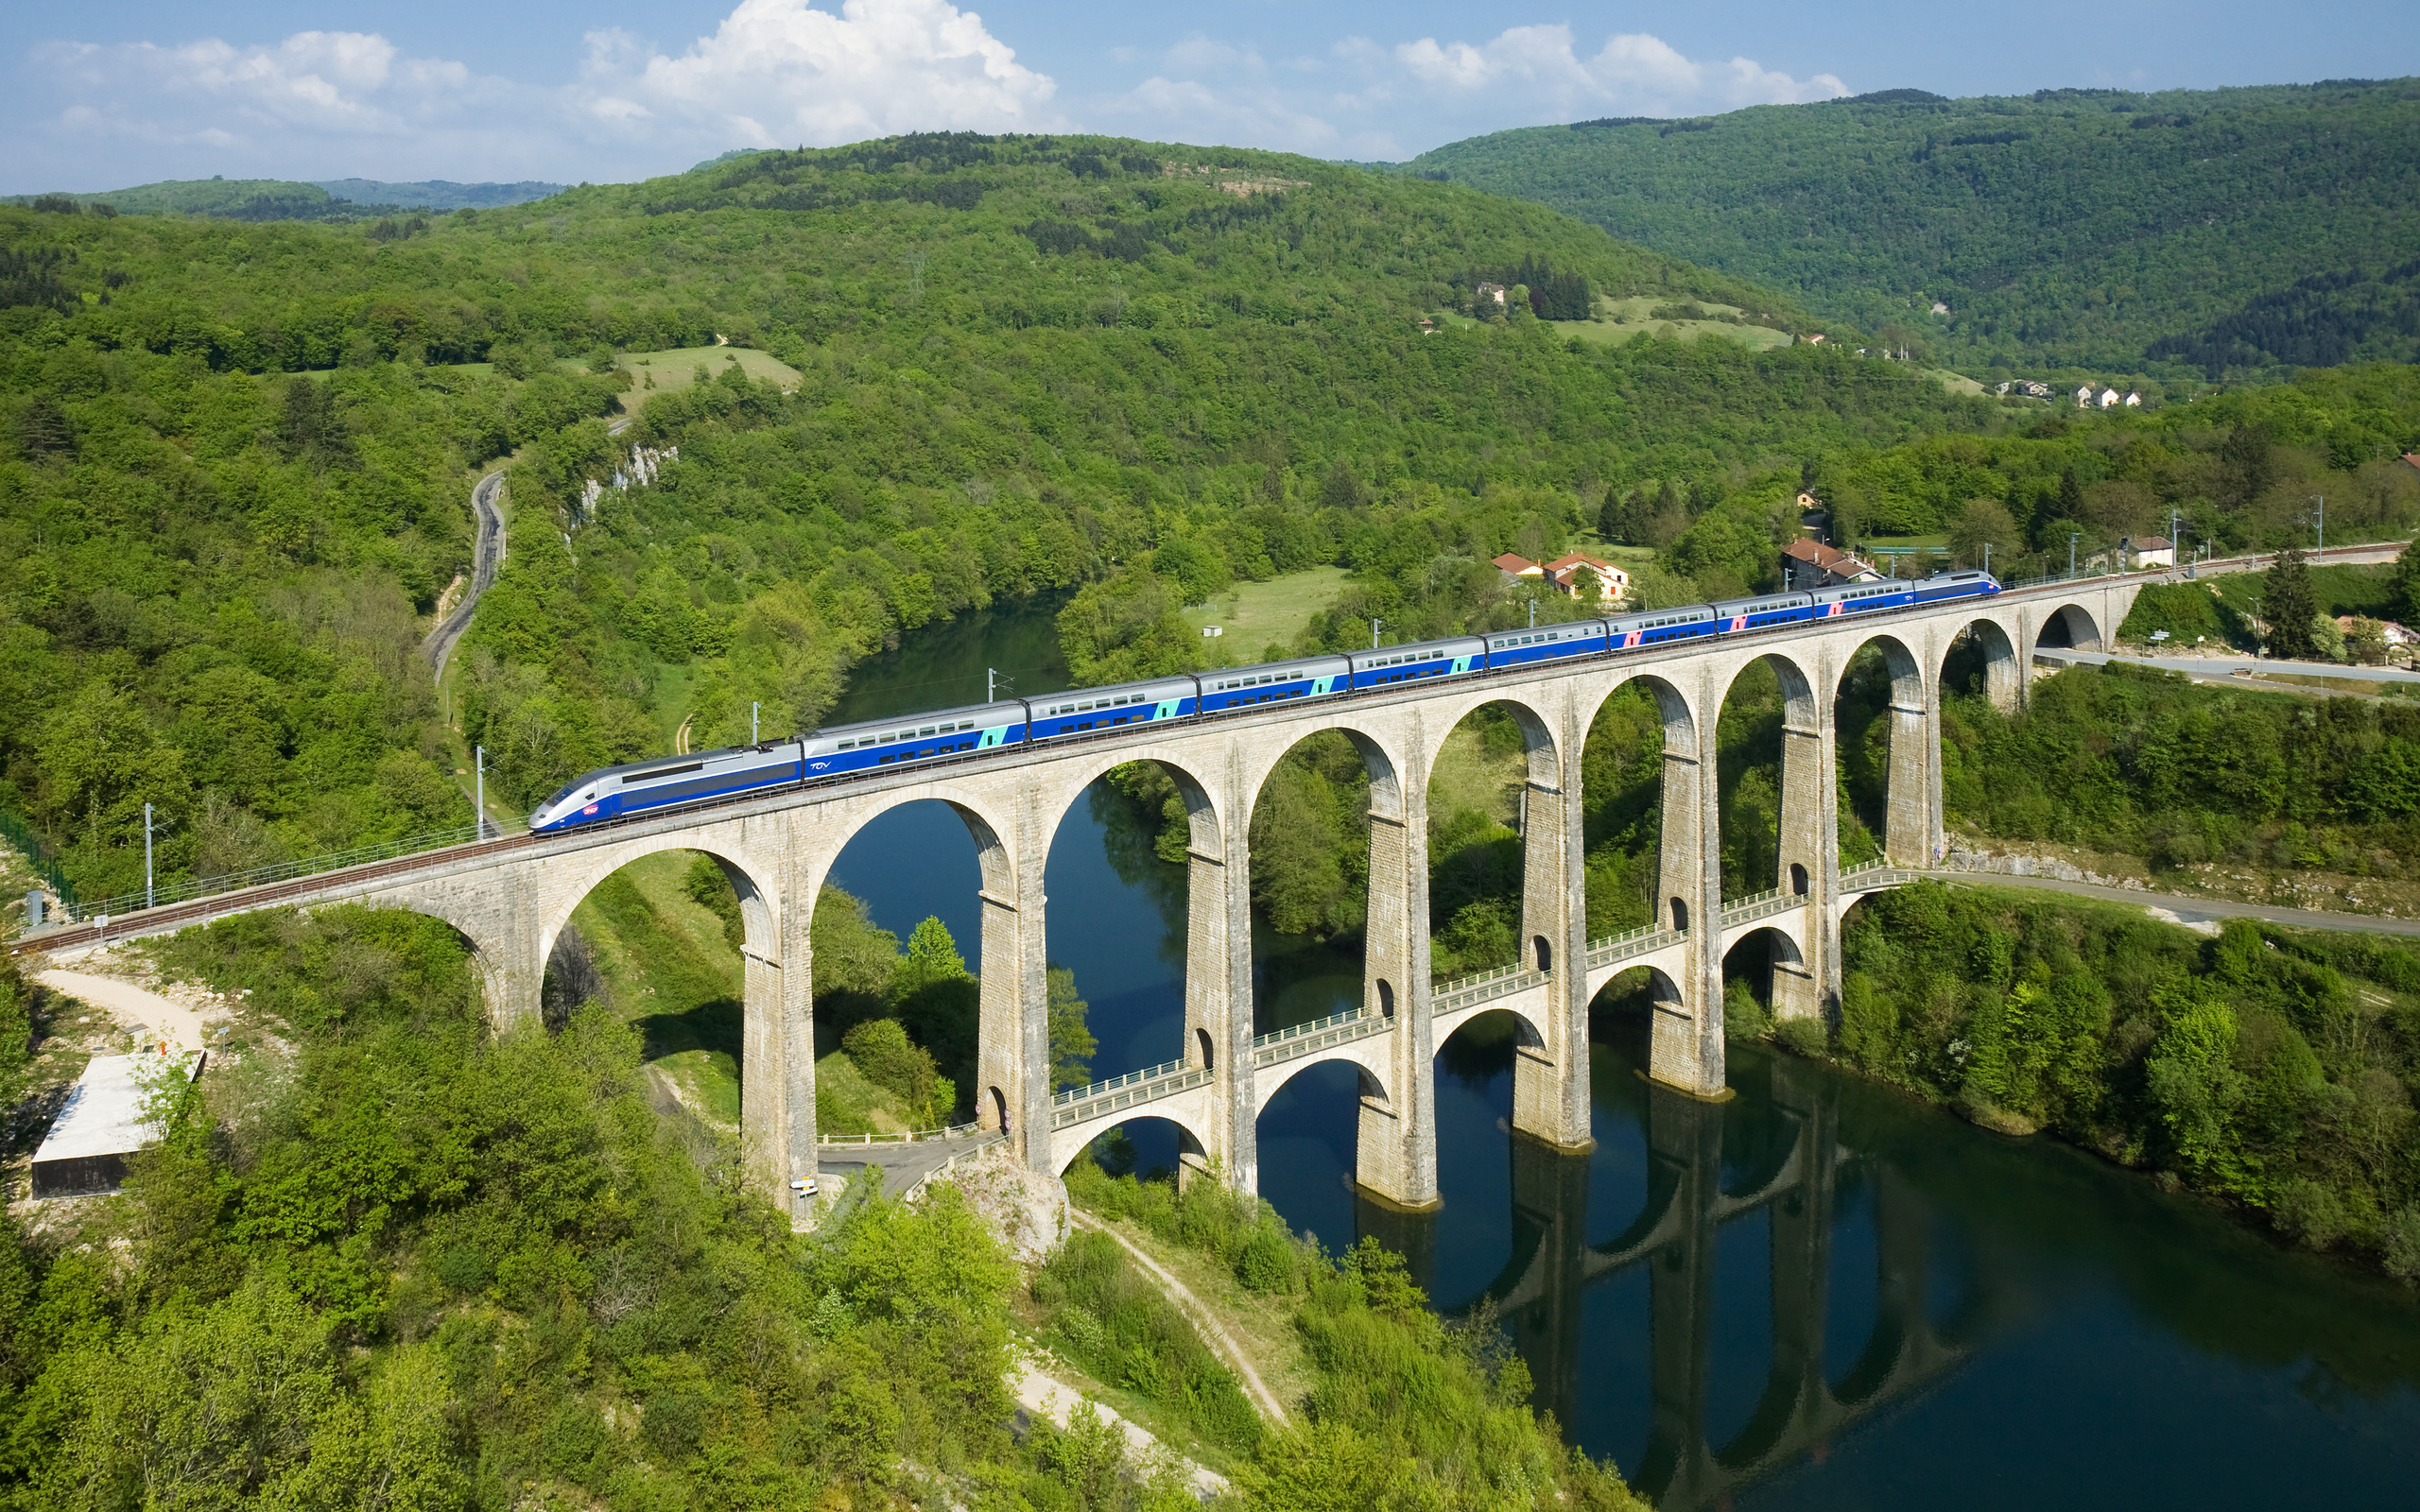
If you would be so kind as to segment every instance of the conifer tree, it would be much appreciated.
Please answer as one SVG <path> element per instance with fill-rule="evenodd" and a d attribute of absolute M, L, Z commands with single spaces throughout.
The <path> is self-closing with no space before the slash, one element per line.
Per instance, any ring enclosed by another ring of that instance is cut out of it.
<path fill-rule="evenodd" d="M 2320 653 L 2312 624 L 2317 612 L 2315 598 L 2304 555 L 2297 547 L 2281 551 L 2266 577 L 2260 610 L 2267 624 L 2264 644 L 2270 657 L 2311 659 Z"/>

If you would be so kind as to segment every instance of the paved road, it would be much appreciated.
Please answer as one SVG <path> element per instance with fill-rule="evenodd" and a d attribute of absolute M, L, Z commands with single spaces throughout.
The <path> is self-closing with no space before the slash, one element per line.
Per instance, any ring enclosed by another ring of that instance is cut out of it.
<path fill-rule="evenodd" d="M 915 1143 L 821 1143 L 816 1147 L 819 1171 L 852 1175 L 869 1165 L 883 1172 L 883 1195 L 893 1197 L 904 1195 L 914 1184 L 959 1155 L 979 1146 L 973 1139 L 933 1139 Z"/>
<path fill-rule="evenodd" d="M 2420 673 L 2386 666 L 2361 666 L 2246 657 L 2166 657 L 2129 652 L 2115 654 L 2058 648 L 2041 648 L 2036 651 L 2036 661 L 2100 665 L 2116 661 L 2182 673 L 2201 680 L 2220 681 L 2232 685 L 2258 684 L 2259 679 L 2234 676 L 2238 667 L 2259 673 L 2316 676 L 2382 683 L 2420 683 Z M 2301 684 L 2286 685 L 2305 691 L 2317 691 Z"/>
<path fill-rule="evenodd" d="M 2012 875 L 1994 872 L 1943 869 L 1926 872 L 1928 877 L 1946 883 L 1980 886 L 2009 886 L 2043 890 L 2169 912 L 2185 922 L 2248 918 L 2292 927 L 2420 937 L 2420 920 L 2300 909 L 2256 903 L 2100 885 L 2047 877 Z"/>
<path fill-rule="evenodd" d="M 476 520 L 474 576 L 463 600 L 427 640 L 424 648 L 435 672 L 441 676 L 452 649 L 468 627 L 479 596 L 493 584 L 506 549 L 505 524 L 495 503 L 506 473 L 500 469 L 483 477 L 474 489 L 473 499 Z"/>

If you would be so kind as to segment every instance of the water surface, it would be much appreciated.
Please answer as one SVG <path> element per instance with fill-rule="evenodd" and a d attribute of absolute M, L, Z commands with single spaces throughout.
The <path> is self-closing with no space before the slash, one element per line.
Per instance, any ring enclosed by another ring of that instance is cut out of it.
<path fill-rule="evenodd" d="M 1495 1305 L 1570 1441 L 1614 1460 L 1660 1507 L 2041 1509 L 2411 1505 L 2420 1476 L 2420 1310 L 2409 1290 L 2275 1246 L 2212 1208 L 2046 1140 L 2012 1142 L 1833 1071 L 1752 1047 L 1734 1051 L 1729 1103 L 1701 1104 L 1646 1084 L 1642 1025 L 1604 1012 L 1592 1046 L 1593 1150 L 1566 1157 L 1511 1133 L 1511 1040 L 1486 1017 L 1439 1048 L 1436 1078 L 1442 1212 L 1408 1217 L 1357 1196 L 1352 1187 L 1357 1079 L 1349 1066 L 1316 1066 L 1289 1081 L 1258 1118 L 1260 1190 L 1293 1225 L 1339 1249 L 1370 1233 L 1406 1253 L 1442 1311 Z M 1063 818 L 1048 861 L 1049 949 L 1091 1004 L 1098 1076 L 1171 1059 L 1181 1052 L 1185 872 L 1150 856 L 1149 823 L 1098 787 Z M 975 957 L 974 851 L 960 822 L 939 804 L 917 804 L 877 821 L 843 856 L 838 876 L 894 931 L 938 913 Z M 1362 982 L 1355 952 L 1255 930 L 1255 1025 L 1262 1032 L 1351 1005 Z M 958 688 L 1032 642 L 1040 613 L 994 610 L 989 622 L 897 654 L 900 680 Z M 941 701 L 886 687 L 870 665 L 851 690 L 868 715 Z M 1130 1125 L 1142 1165 L 1173 1163 L 1173 1130 L 1148 1119 Z"/>

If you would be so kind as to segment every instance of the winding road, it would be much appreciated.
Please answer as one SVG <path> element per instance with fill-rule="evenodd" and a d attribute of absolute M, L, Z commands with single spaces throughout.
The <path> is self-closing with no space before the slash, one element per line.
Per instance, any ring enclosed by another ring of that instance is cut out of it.
<path fill-rule="evenodd" d="M 463 600 L 431 634 L 423 646 L 435 673 L 441 677 L 452 649 L 470 625 L 478 598 L 493 582 L 506 549 L 505 525 L 496 502 L 507 472 L 500 468 L 481 478 L 472 494 L 475 519 L 475 566 L 472 579 Z"/>

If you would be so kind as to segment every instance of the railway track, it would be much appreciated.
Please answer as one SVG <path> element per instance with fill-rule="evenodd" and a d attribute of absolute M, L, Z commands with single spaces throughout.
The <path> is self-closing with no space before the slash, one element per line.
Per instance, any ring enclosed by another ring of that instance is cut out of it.
<path fill-rule="evenodd" d="M 94 920 L 10 940 L 5 948 L 11 956 L 43 951 L 82 949 L 106 942 L 112 925 L 136 928 L 147 936 L 232 914 L 256 910 L 317 893 L 467 859 L 474 851 L 486 856 L 555 843 L 583 843 L 630 826 L 674 818 L 692 819 L 718 809 L 758 802 L 785 792 L 802 792 L 863 782 L 860 772 L 782 787 L 759 788 L 583 827 L 568 834 L 512 833 L 397 858 L 330 870 L 131 913 L 105 922 Z M 899 776 L 921 781 L 933 772 L 961 765 L 1037 755 L 1033 747 L 1017 747 L 934 759 L 899 771 Z M 2183 569 L 2163 569 L 2008 589 L 1999 596 L 2058 593 L 2110 579 L 2184 580 Z M 1151 726 L 1051 738 L 1047 749 L 1132 738 Z M 2274 561 L 2271 555 L 2199 562 L 2196 572 L 2213 574 L 2256 570 Z M 2395 553 L 2399 545 L 2366 544 L 2329 549 L 2324 560 Z M 1536 663 L 1471 673 L 1471 679 L 1483 681 L 1534 674 Z M 1796 623 L 1739 633 L 1739 638 L 1787 638 L 1800 627 Z M 1430 684 L 1402 689 L 1405 695 L 1425 695 Z M 1895 612 L 1875 616 L 1877 626 L 1898 617 Z M 1363 695 L 1347 693 L 1338 702 L 1349 704 Z M 468 602 L 457 616 L 467 617 Z M 481 485 L 501 479 L 498 472 Z"/>

